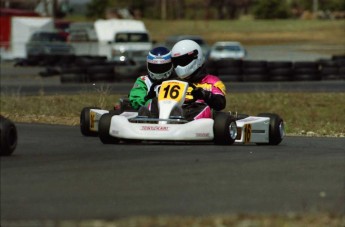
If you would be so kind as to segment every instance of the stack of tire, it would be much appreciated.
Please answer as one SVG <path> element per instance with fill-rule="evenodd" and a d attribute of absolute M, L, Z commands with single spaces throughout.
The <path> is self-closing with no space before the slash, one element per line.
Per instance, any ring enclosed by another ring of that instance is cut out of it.
<path fill-rule="evenodd" d="M 293 80 L 296 81 L 314 81 L 321 80 L 320 74 L 319 71 L 319 66 L 318 62 L 314 61 L 298 61 L 293 63 Z"/>
<path fill-rule="evenodd" d="M 110 81 L 114 81 L 114 71 L 115 63 L 107 61 L 106 57 L 83 56 L 81 57 L 77 57 L 73 64 L 69 65 L 66 65 L 61 68 L 60 79 L 60 83 L 84 83 L 89 82 Z"/>
<path fill-rule="evenodd" d="M 211 74 L 216 75 L 223 81 L 242 81 L 242 60 L 226 59 L 222 59 L 216 61 L 210 60 L 205 63 L 207 71 Z"/>
<path fill-rule="evenodd" d="M 218 76 L 218 71 L 216 65 L 216 61 L 212 60 L 206 60 L 205 62 L 205 66 L 207 73 Z"/>
<path fill-rule="evenodd" d="M 293 80 L 293 63 L 290 61 L 269 61 L 267 64 L 269 81 L 289 81 Z"/>
<path fill-rule="evenodd" d="M 223 81 L 234 81 L 234 82 L 238 81 L 242 81 L 242 60 L 227 59 L 223 59 L 215 62 L 215 66 L 217 69 L 219 78 Z"/>
<path fill-rule="evenodd" d="M 333 55 L 332 57 L 332 61 L 335 61 L 337 66 L 338 66 L 338 73 L 339 79 L 341 79 L 345 80 L 345 55 Z"/>
<path fill-rule="evenodd" d="M 242 81 L 246 82 L 259 81 L 267 81 L 269 80 L 268 67 L 267 61 L 263 60 L 244 60 L 242 63 Z"/>
<path fill-rule="evenodd" d="M 340 79 L 340 77 L 338 63 L 335 61 L 327 59 L 322 59 L 318 61 L 319 65 L 319 69 L 320 77 L 321 80 L 336 80 Z"/>

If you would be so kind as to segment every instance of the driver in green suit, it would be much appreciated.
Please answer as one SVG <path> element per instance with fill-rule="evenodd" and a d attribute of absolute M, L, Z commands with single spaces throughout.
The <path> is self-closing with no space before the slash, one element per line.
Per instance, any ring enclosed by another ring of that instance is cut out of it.
<path fill-rule="evenodd" d="M 131 106 L 137 111 L 142 106 L 146 106 L 151 111 L 153 99 L 157 96 L 159 89 L 161 83 L 165 80 L 169 79 L 173 72 L 173 66 L 171 56 L 171 51 L 164 47 L 156 47 L 150 51 L 147 57 L 147 68 L 148 74 L 138 77 L 135 82 L 129 94 L 129 98 Z"/>

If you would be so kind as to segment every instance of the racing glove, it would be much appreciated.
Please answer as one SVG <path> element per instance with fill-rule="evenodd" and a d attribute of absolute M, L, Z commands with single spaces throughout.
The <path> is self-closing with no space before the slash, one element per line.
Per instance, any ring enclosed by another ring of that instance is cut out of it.
<path fill-rule="evenodd" d="M 145 101 L 150 100 L 148 99 L 152 99 L 156 97 L 156 92 L 155 87 L 159 84 L 161 84 L 156 82 L 152 84 L 149 91 L 145 97 Z"/>
<path fill-rule="evenodd" d="M 196 99 L 203 99 L 207 104 L 207 101 L 211 99 L 212 93 L 209 91 L 203 89 L 199 87 L 198 87 L 194 89 L 193 89 L 191 93 L 195 100 Z"/>
<path fill-rule="evenodd" d="M 226 101 L 225 96 L 216 94 L 214 94 L 211 92 L 203 89 L 199 87 L 198 87 L 194 89 L 193 90 L 191 93 L 195 99 L 203 99 L 206 103 L 208 105 L 213 109 L 219 111 L 225 108 L 226 104 Z"/>

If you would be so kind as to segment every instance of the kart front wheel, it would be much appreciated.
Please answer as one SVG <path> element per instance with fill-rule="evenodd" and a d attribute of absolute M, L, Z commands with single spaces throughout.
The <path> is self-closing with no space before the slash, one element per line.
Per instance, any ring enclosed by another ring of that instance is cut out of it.
<path fill-rule="evenodd" d="M 214 118 L 214 124 L 213 128 L 214 134 L 214 143 L 218 145 L 231 145 L 234 143 L 237 136 L 237 126 L 235 118 L 228 113 L 222 112 L 216 112 Z"/>
<path fill-rule="evenodd" d="M 269 140 L 268 145 L 277 145 L 281 143 L 285 134 L 284 122 L 282 118 L 278 115 L 273 113 L 261 113 L 257 115 L 260 117 L 268 117 L 270 118 L 269 133 Z"/>
<path fill-rule="evenodd" d="M 116 138 L 111 136 L 110 134 L 111 120 L 114 115 L 109 113 L 107 113 L 102 115 L 99 121 L 99 127 L 98 134 L 99 132 L 99 137 L 103 144 L 116 144 L 120 142 L 119 139 Z"/>
<path fill-rule="evenodd" d="M 0 149 L 0 155 L 3 156 L 7 156 L 11 155 L 14 151 L 17 145 L 17 130 L 15 124 L 10 120 L 2 116 L 0 116 L 0 134 L 1 138 Z"/>
<path fill-rule="evenodd" d="M 92 137 L 98 136 L 98 132 L 92 131 L 90 129 L 90 110 L 93 109 L 101 109 L 97 107 L 86 107 L 84 108 L 83 108 L 80 114 L 80 128 L 82 135 L 87 136 L 94 136 Z"/>

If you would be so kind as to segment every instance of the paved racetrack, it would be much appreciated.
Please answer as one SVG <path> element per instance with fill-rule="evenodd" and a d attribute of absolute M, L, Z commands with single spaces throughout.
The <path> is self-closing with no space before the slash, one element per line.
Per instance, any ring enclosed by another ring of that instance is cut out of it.
<path fill-rule="evenodd" d="M 138 215 L 202 215 L 244 213 L 275 213 L 324 211 L 329 212 L 345 212 L 344 202 L 345 190 L 345 138 L 286 137 L 280 146 L 260 146 L 252 145 L 216 146 L 209 144 L 190 145 L 182 144 L 137 144 L 103 145 L 97 137 L 82 137 L 78 127 L 37 124 L 17 124 L 19 136 L 18 147 L 11 157 L 1 157 L 1 220 L 38 219 L 108 219 Z"/>

